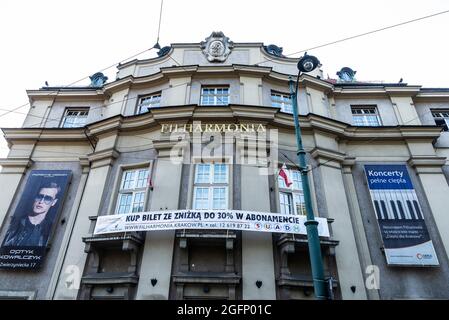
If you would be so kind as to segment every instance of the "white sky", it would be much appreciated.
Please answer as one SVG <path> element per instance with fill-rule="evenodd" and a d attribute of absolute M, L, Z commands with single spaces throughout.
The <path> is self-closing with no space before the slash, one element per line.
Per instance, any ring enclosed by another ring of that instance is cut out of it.
<path fill-rule="evenodd" d="M 92 0 L 63 1 L 59 0 L 0 0 L 0 59 L 3 63 L 0 75 L 0 116 L 7 109 L 12 109 L 28 102 L 25 90 L 41 88 L 47 80 L 50 86 L 66 85 L 146 49 L 152 46 L 156 41 L 160 4 L 159 0 L 96 1 Z M 393 0 L 359 1 L 341 0 L 337 1 L 309 0 L 260 0 L 256 1 L 230 0 L 217 1 L 207 0 L 165 0 L 160 37 L 161 46 L 177 43 L 202 41 L 213 31 L 223 31 L 233 42 L 259 42 L 281 46 L 287 54 L 346 37 L 449 9 L 449 0 Z M 308 53 L 318 56 L 323 65 L 324 75 L 336 78 L 335 73 L 345 65 L 357 71 L 356 78 L 360 80 L 379 80 L 397 82 L 401 77 L 409 84 L 416 84 L 428 87 L 449 87 L 449 40 L 449 13 L 439 16 L 324 48 L 313 50 Z M 0 127 L 20 127 L 30 106 L 26 106 L 13 113 L 0 117 Z M 6 143 L 0 137 L 0 158 L 7 155 Z M 115 67 L 104 71 L 111 82 L 115 77 Z M 141 59 L 156 56 L 156 49 L 137 57 Z M 76 85 L 90 84 L 88 78 Z"/>

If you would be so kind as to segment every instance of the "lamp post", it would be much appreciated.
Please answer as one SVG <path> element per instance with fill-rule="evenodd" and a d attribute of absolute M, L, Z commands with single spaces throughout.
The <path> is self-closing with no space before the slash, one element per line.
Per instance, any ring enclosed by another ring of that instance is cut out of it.
<path fill-rule="evenodd" d="M 293 114 L 295 126 L 295 131 L 297 146 L 297 153 L 299 164 L 299 170 L 301 175 L 307 220 L 305 224 L 307 232 L 309 252 L 313 281 L 315 295 L 317 299 L 326 299 L 328 295 L 327 292 L 326 282 L 324 278 L 324 272 L 319 238 L 317 225 L 319 223 L 314 219 L 310 191 L 306 158 L 306 153 L 303 147 L 298 115 L 297 95 L 299 84 L 299 79 L 301 72 L 311 72 L 319 65 L 319 61 L 316 57 L 305 54 L 303 57 L 301 57 L 298 63 L 298 73 L 296 83 L 290 78 L 289 83 L 291 96 L 292 100 Z"/>

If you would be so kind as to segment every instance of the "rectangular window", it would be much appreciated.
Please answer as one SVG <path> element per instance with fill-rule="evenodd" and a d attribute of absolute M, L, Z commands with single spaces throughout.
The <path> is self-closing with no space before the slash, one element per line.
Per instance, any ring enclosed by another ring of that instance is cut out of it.
<path fill-rule="evenodd" d="M 149 109 L 154 108 L 160 107 L 161 97 L 161 92 L 157 93 L 146 96 L 140 98 L 139 101 L 136 113 L 141 114 L 149 111 Z"/>
<path fill-rule="evenodd" d="M 292 214 L 292 204 L 291 193 L 281 192 L 279 193 L 280 205 L 280 213 L 283 214 Z"/>
<path fill-rule="evenodd" d="M 201 105 L 228 105 L 229 103 L 229 87 L 223 87 L 225 86 L 221 87 L 202 87 L 201 92 L 200 106 Z"/>
<path fill-rule="evenodd" d="M 140 169 L 135 169 L 123 171 L 119 192 L 117 204 L 117 208 L 116 212 L 120 214 L 124 214 L 136 212 L 143 212 L 145 209 L 145 197 L 147 189 L 149 185 L 149 168 L 138 168 Z"/>
<path fill-rule="evenodd" d="M 436 125 L 441 126 L 443 129 L 443 131 L 449 131 L 449 110 L 431 110 Z"/>
<path fill-rule="evenodd" d="M 375 106 L 351 106 L 353 125 L 358 126 L 380 126 L 380 119 Z"/>
<path fill-rule="evenodd" d="M 293 183 L 288 187 L 287 187 L 283 178 L 278 176 L 279 197 L 280 207 L 280 213 L 285 214 L 296 214 L 305 215 L 305 207 L 301 175 L 299 171 L 295 170 L 288 169 L 286 170 L 289 180 Z"/>
<path fill-rule="evenodd" d="M 273 91 L 271 93 L 271 103 L 272 107 L 275 107 L 280 108 L 282 112 L 289 113 L 293 113 L 292 104 L 292 100 L 290 94 L 281 93 Z"/>
<path fill-rule="evenodd" d="M 82 127 L 86 124 L 89 110 L 89 108 L 67 108 L 65 112 L 61 127 L 66 128 L 71 128 Z"/>
<path fill-rule="evenodd" d="M 226 164 L 215 164 L 211 163 L 209 164 L 196 164 L 195 167 L 194 192 L 193 199 L 193 209 L 228 209 L 228 182 L 229 166 Z"/>

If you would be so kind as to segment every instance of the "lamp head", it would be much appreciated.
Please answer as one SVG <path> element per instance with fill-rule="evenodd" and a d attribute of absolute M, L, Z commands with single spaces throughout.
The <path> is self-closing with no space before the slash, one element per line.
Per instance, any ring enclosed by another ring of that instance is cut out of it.
<path fill-rule="evenodd" d="M 304 53 L 306 54 L 302 57 L 300 59 L 297 66 L 299 71 L 302 72 L 310 72 L 314 70 L 320 64 L 319 60 L 315 56 L 307 55 L 307 53 Z"/>

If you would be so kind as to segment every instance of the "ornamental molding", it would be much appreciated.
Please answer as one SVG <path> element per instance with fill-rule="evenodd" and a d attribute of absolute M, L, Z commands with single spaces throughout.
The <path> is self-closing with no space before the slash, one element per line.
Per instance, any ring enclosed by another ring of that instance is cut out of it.
<path fill-rule="evenodd" d="M 220 30 L 219 32 L 214 32 L 202 42 L 200 43 L 202 51 L 205 56 L 209 62 L 223 62 L 226 60 L 234 46 L 233 42 L 228 40 L 230 39 L 224 35 Z"/>

